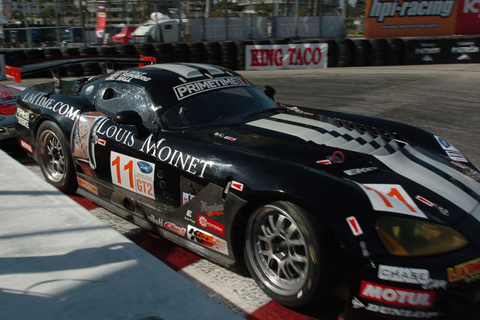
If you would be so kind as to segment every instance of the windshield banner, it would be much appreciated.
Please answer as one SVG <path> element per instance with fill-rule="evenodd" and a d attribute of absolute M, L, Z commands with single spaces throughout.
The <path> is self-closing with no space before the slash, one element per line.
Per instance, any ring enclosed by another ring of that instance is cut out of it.
<path fill-rule="evenodd" d="M 314 44 L 299 44 L 277 45 L 250 45 L 246 46 L 245 54 L 246 64 L 246 70 L 271 70 L 282 69 L 327 68 L 328 44 L 324 43 L 316 43 Z"/>

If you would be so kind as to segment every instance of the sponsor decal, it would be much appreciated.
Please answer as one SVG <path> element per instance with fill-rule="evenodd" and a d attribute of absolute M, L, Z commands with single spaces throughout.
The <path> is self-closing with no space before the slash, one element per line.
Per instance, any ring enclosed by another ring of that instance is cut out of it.
<path fill-rule="evenodd" d="M 352 303 L 352 307 L 355 309 L 364 308 L 365 306 L 358 298 L 354 297 L 353 296 L 351 303 Z"/>
<path fill-rule="evenodd" d="M 192 214 L 194 213 L 190 210 L 187 210 L 186 214 L 185 215 L 184 219 L 193 223 L 194 224 L 196 224 L 195 219 L 194 221 Z"/>
<path fill-rule="evenodd" d="M 33 154 L 33 149 L 31 145 L 23 140 L 24 139 L 19 139 L 20 143 L 20 146 L 27 151 L 32 154 Z"/>
<path fill-rule="evenodd" d="M 197 214 L 197 224 L 201 226 L 203 228 L 221 235 L 221 236 L 225 236 L 225 230 L 224 225 L 213 220 L 207 217 Z"/>
<path fill-rule="evenodd" d="M 232 181 L 231 184 L 231 188 L 233 188 L 234 189 L 242 192 L 244 188 L 244 184 L 234 181 Z"/>
<path fill-rule="evenodd" d="M 92 193 L 96 195 L 98 195 L 98 188 L 92 184 L 78 177 L 77 176 L 77 181 L 79 186 Z"/>
<path fill-rule="evenodd" d="M 50 110 L 58 114 L 68 118 L 72 120 L 76 120 L 80 114 L 80 110 L 66 103 L 50 98 L 45 94 L 41 93 L 28 93 L 24 96 L 23 101 L 45 109 Z"/>
<path fill-rule="evenodd" d="M 435 206 L 434 205 L 433 203 L 425 198 L 420 196 L 416 196 L 416 199 L 431 207 Z"/>
<path fill-rule="evenodd" d="M 146 76 L 148 74 L 145 72 L 137 71 L 133 70 L 130 70 L 126 71 L 118 71 L 109 76 L 104 80 L 109 81 L 118 81 L 125 82 L 129 83 L 134 79 L 142 81 L 147 82 L 151 80 L 151 78 Z"/>
<path fill-rule="evenodd" d="M 138 160 L 137 165 L 142 173 L 147 174 L 151 173 L 153 170 L 152 166 L 148 163 L 143 161 L 139 161 Z"/>
<path fill-rule="evenodd" d="M 366 167 L 364 168 L 360 168 L 345 170 L 344 173 L 350 176 L 356 175 L 364 173 L 366 173 L 377 170 L 379 168 L 375 167 Z"/>
<path fill-rule="evenodd" d="M 480 280 L 480 258 L 457 265 L 453 267 L 449 267 L 447 270 L 448 276 L 448 282 L 454 282 L 458 281 L 463 280 L 468 283 L 475 281 Z"/>
<path fill-rule="evenodd" d="M 132 147 L 134 143 L 134 137 L 132 132 L 126 129 L 119 127 L 115 125 L 111 125 L 107 127 L 104 126 L 110 120 L 106 117 L 100 121 L 97 126 L 95 132 L 110 139 L 114 140 L 129 147 Z"/>
<path fill-rule="evenodd" d="M 426 216 L 418 207 L 401 185 L 379 184 L 364 184 L 360 185 L 367 195 L 371 203 L 374 210 L 392 212 L 424 218 L 428 218 Z"/>
<path fill-rule="evenodd" d="M 19 124 L 29 129 L 30 112 L 20 108 L 17 108 L 16 111 L 16 119 L 18 123 Z"/>
<path fill-rule="evenodd" d="M 195 196 L 189 193 L 185 192 L 183 192 L 182 197 L 182 201 L 183 205 L 185 204 L 194 198 Z"/>
<path fill-rule="evenodd" d="M 439 280 L 429 279 L 428 283 L 422 284 L 422 289 L 429 290 L 438 289 L 442 289 L 446 290 L 447 288 L 447 281 L 445 280 Z"/>
<path fill-rule="evenodd" d="M 213 162 L 200 159 L 166 145 L 166 139 L 164 138 L 155 143 L 152 142 L 153 135 L 150 135 L 145 141 L 140 149 L 143 152 L 156 158 L 160 161 L 169 164 L 185 171 L 203 178 L 206 169 L 213 166 Z"/>
<path fill-rule="evenodd" d="M 327 158 L 326 160 L 322 160 L 316 161 L 317 164 L 324 165 L 329 165 L 333 163 L 329 160 Z"/>
<path fill-rule="evenodd" d="M 216 204 L 210 205 L 205 201 L 201 201 L 201 206 L 200 208 L 201 212 L 210 217 L 218 215 L 218 216 L 223 215 L 224 211 L 224 205 L 222 204 Z"/>
<path fill-rule="evenodd" d="M 112 183 L 141 195 L 154 199 L 155 199 L 154 192 L 154 170 L 155 164 L 141 160 L 112 151 L 110 155 L 110 163 Z M 150 172 L 145 172 L 140 169 L 139 162 L 142 162 L 144 166 L 149 165 L 151 168 Z"/>
<path fill-rule="evenodd" d="M 97 135 L 96 134 L 96 128 L 107 120 L 101 112 L 87 112 L 79 117 L 75 122 L 72 129 L 71 142 L 73 156 L 77 159 L 88 163 L 92 169 L 96 169 L 95 144 L 100 144 L 100 140 Z M 105 142 L 105 140 L 101 140 L 101 141 Z"/>
<path fill-rule="evenodd" d="M 169 230 L 182 236 L 184 236 L 186 232 L 186 230 L 187 229 L 176 226 L 174 223 L 169 222 L 165 222 L 164 227 L 168 230 Z"/>
<path fill-rule="evenodd" d="M 246 46 L 246 70 L 263 70 L 286 69 L 313 68 L 327 68 L 326 58 L 328 55 L 328 45 L 324 43 L 320 44 L 301 44 L 279 45 L 250 45 Z"/>
<path fill-rule="evenodd" d="M 437 136 L 434 136 L 440 145 L 449 157 L 451 159 L 455 161 L 466 162 L 468 162 L 464 156 L 452 145 L 450 144 L 445 140 Z"/>
<path fill-rule="evenodd" d="M 214 135 L 216 138 L 223 139 L 231 141 L 235 141 L 238 140 L 234 137 L 226 136 L 222 133 L 218 132 L 215 132 Z"/>
<path fill-rule="evenodd" d="M 421 285 L 422 289 L 428 290 L 441 288 L 446 290 L 447 286 L 447 282 L 444 280 L 435 280 L 430 278 L 430 274 L 428 270 L 422 269 L 408 268 L 391 266 L 379 265 L 378 274 L 378 278 L 383 280 L 404 283 L 417 284 Z"/>
<path fill-rule="evenodd" d="M 147 215 L 147 219 L 151 222 L 158 226 L 163 227 L 163 219 L 159 218 L 158 219 L 155 215 L 151 214 L 148 217 Z"/>
<path fill-rule="evenodd" d="M 436 204 L 421 196 L 417 195 L 416 198 L 416 199 L 429 206 L 436 209 L 441 213 L 444 215 L 449 216 L 449 210 L 446 209 Z"/>
<path fill-rule="evenodd" d="M 370 303 L 364 308 L 371 312 L 380 313 L 386 315 L 404 317 L 408 319 L 414 318 L 423 319 L 429 319 L 434 318 L 439 316 L 439 313 L 434 311 L 421 311 L 415 310 L 401 309 L 383 306 L 381 306 L 374 304 Z"/>
<path fill-rule="evenodd" d="M 359 295 L 364 298 L 388 304 L 398 305 L 408 307 L 427 308 L 432 307 L 435 296 L 435 292 L 427 291 L 421 291 L 390 287 L 385 286 L 368 282 L 362 280 Z"/>
<path fill-rule="evenodd" d="M 429 282 L 430 276 L 429 271 L 424 269 L 408 268 L 391 266 L 379 265 L 378 272 L 378 278 L 383 280 L 399 282 L 403 283 L 420 284 L 424 284 Z"/>
<path fill-rule="evenodd" d="M 449 157 L 451 159 L 455 161 L 465 162 L 469 162 L 468 161 L 459 151 L 451 150 L 445 150 L 445 151 Z"/>
<path fill-rule="evenodd" d="M 188 239 L 194 242 L 217 251 L 223 254 L 228 255 L 228 246 L 226 241 L 222 239 L 210 234 L 195 227 L 188 225 Z"/>
<path fill-rule="evenodd" d="M 352 232 L 355 236 L 358 236 L 363 234 L 363 232 L 357 220 L 354 216 L 353 216 L 346 218 L 346 219 L 350 228 Z"/>
<path fill-rule="evenodd" d="M 441 145 L 443 149 L 447 149 L 451 147 L 451 145 L 445 140 L 437 136 L 435 136 L 440 145 Z"/>
<path fill-rule="evenodd" d="M 196 81 L 183 84 L 173 87 L 173 89 L 178 100 L 182 100 L 191 96 L 205 92 L 222 88 L 234 87 L 243 86 L 250 86 L 247 80 L 241 77 L 222 77 L 220 78 L 201 80 Z"/>

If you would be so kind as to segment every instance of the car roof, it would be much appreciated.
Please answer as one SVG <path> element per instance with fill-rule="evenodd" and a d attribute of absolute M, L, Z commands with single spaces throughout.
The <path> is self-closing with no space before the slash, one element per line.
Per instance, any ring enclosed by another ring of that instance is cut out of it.
<path fill-rule="evenodd" d="M 151 87 L 168 83 L 174 86 L 200 80 L 227 77 L 242 77 L 235 72 L 225 68 L 206 64 L 186 63 L 163 63 L 117 71 L 105 77 L 105 81 L 113 81 L 131 83 L 143 87 L 147 89 Z"/>

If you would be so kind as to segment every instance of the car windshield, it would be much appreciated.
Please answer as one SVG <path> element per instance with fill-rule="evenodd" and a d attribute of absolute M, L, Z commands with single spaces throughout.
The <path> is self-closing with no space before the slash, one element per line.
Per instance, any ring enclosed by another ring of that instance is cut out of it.
<path fill-rule="evenodd" d="M 206 125 L 230 125 L 247 121 L 250 116 L 270 110 L 276 109 L 277 105 L 257 88 L 248 86 L 250 87 L 241 87 L 227 88 L 196 95 L 182 102 L 170 109 L 163 115 L 163 119 L 166 123 L 169 129 L 179 129 L 193 127 L 200 127 Z"/>

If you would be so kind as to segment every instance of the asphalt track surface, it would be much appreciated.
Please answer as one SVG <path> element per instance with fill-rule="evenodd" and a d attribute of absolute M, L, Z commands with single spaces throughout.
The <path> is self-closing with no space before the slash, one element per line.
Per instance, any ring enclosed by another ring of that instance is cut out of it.
<path fill-rule="evenodd" d="M 446 64 L 442 65 L 416 65 L 384 67 L 359 67 L 278 71 L 241 71 L 240 73 L 250 80 L 257 86 L 262 87 L 267 84 L 272 86 L 277 90 L 276 100 L 283 103 L 328 110 L 366 115 L 410 124 L 431 132 L 445 139 L 452 144 L 471 160 L 480 166 L 480 64 Z"/>
<path fill-rule="evenodd" d="M 476 163 L 480 164 L 479 138 L 480 108 L 479 96 L 480 80 L 480 64 L 447 65 L 344 68 L 275 71 L 243 71 L 239 72 L 259 87 L 271 84 L 277 91 L 276 100 L 283 103 L 315 108 L 366 115 L 388 119 L 414 125 L 441 136 L 457 147 L 462 153 Z M 244 280 L 242 272 L 232 273 L 208 264 L 199 257 L 188 252 L 167 241 L 153 237 L 113 216 L 104 210 L 78 198 L 76 200 L 115 229 L 130 238 L 140 246 L 210 292 L 217 290 L 214 285 L 207 284 L 222 278 L 232 278 L 219 286 L 235 286 Z M 292 311 L 263 299 L 254 286 L 237 286 L 236 289 L 245 300 L 253 300 L 250 304 L 243 301 L 237 305 L 227 304 L 228 309 L 251 320 L 281 319 L 285 320 L 302 319 L 333 319 L 327 310 L 321 311 L 308 309 Z M 27 79 L 21 85 L 28 85 L 44 81 L 47 79 Z M 174 252 L 177 260 L 166 261 L 165 252 Z M 212 278 L 207 277 L 213 267 L 216 275 Z M 28 162 L 16 152 L 15 156 L 20 161 Z M 29 167 L 38 172 L 39 168 Z M 239 313 L 236 308 L 244 310 Z"/>

